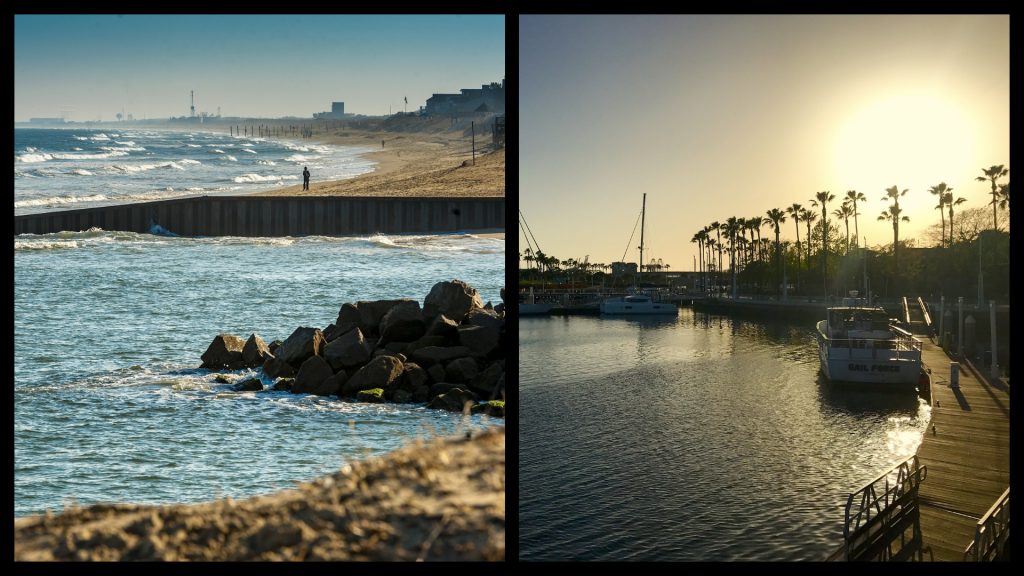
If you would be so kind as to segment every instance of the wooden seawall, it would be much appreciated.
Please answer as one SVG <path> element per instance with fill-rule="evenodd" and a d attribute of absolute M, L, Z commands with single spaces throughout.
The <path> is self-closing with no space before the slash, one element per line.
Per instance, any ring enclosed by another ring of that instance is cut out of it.
<path fill-rule="evenodd" d="M 315 235 L 335 236 L 380 233 L 432 233 L 505 228 L 504 197 L 464 198 L 326 197 L 204 196 L 168 200 L 15 216 L 14 235 L 27 233 L 38 234 L 86 230 L 95 227 L 105 230 L 149 232 L 155 224 L 180 236 L 230 236 L 269 237 Z"/>

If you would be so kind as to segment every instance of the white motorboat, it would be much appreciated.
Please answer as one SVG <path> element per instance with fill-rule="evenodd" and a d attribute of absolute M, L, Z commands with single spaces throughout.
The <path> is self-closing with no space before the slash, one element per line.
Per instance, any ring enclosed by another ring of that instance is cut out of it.
<path fill-rule="evenodd" d="M 918 384 L 921 371 L 921 342 L 910 333 L 896 325 L 882 308 L 864 305 L 862 301 L 855 299 L 844 299 L 844 306 L 827 308 L 827 319 L 817 322 L 817 333 L 821 370 L 828 379 L 833 381 L 901 385 Z"/>

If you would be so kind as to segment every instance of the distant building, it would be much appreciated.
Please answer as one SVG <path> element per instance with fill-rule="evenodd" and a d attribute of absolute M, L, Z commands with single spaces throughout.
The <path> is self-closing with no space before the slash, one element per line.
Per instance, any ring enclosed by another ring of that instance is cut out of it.
<path fill-rule="evenodd" d="M 613 262 L 611 265 L 612 276 L 616 276 L 624 274 L 637 274 L 637 263 Z"/>
<path fill-rule="evenodd" d="M 63 124 L 65 123 L 64 119 L 60 117 L 56 118 L 48 118 L 41 117 L 37 118 L 30 118 L 29 122 L 33 124 Z"/>
<path fill-rule="evenodd" d="M 313 117 L 317 119 L 341 119 L 353 115 L 349 114 L 347 115 L 344 110 L 344 102 L 332 102 L 331 112 L 314 113 Z"/>
<path fill-rule="evenodd" d="M 426 100 L 425 114 L 430 115 L 466 115 L 474 113 L 493 112 L 501 113 L 505 111 L 505 79 L 500 83 L 494 82 L 486 85 L 482 85 L 480 89 L 462 89 L 459 94 L 435 94 Z"/>

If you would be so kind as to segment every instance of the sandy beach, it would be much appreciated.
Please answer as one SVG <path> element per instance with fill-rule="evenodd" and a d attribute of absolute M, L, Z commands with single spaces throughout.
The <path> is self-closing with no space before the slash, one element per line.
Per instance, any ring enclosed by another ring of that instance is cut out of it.
<path fill-rule="evenodd" d="M 476 156 L 474 165 L 472 140 L 468 119 L 452 125 L 449 119 L 428 119 L 408 117 L 373 125 L 360 124 L 329 127 L 315 133 L 311 140 L 318 143 L 366 147 L 374 150 L 365 156 L 378 164 L 373 173 L 346 180 L 320 182 L 314 173 L 311 178 L 310 190 L 303 191 L 301 184 L 260 193 L 266 195 L 355 196 L 442 196 L 461 197 L 505 195 L 505 148 L 494 151 L 487 125 L 476 127 Z"/>
<path fill-rule="evenodd" d="M 83 560 L 106 561 L 129 560 L 366 560 L 389 561 L 504 560 L 505 553 L 505 428 L 493 428 L 469 440 L 459 437 L 414 444 L 384 456 L 356 463 L 338 472 L 288 490 L 239 501 L 228 499 L 196 505 L 148 506 L 126 504 L 100 505 L 68 510 L 61 514 L 15 519 L 14 560 Z"/>

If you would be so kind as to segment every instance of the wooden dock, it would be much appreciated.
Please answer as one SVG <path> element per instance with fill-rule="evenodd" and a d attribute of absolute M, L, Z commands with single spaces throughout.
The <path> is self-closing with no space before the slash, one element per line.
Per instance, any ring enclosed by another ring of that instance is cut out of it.
<path fill-rule="evenodd" d="M 950 388 L 950 357 L 922 334 L 922 361 L 931 371 L 931 391 L 932 413 L 931 422 L 917 453 L 920 463 L 928 468 L 927 478 L 919 488 L 923 560 L 963 561 L 965 548 L 974 540 L 975 525 L 1010 485 L 1009 433 L 1010 401 L 1008 386 L 997 380 L 990 384 L 977 376 L 964 364 L 959 369 L 959 389 Z"/>

